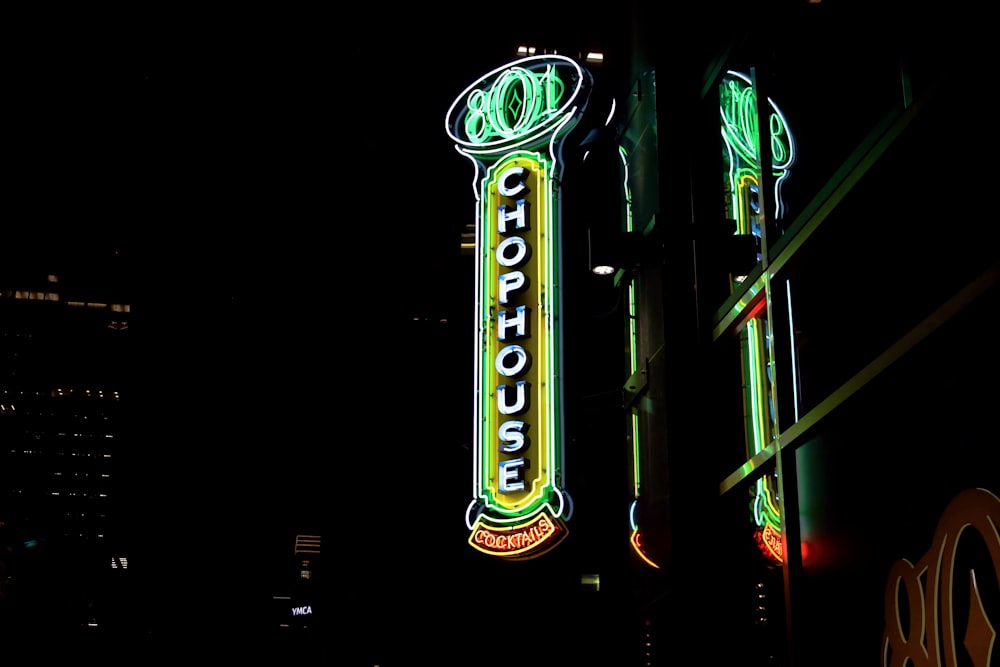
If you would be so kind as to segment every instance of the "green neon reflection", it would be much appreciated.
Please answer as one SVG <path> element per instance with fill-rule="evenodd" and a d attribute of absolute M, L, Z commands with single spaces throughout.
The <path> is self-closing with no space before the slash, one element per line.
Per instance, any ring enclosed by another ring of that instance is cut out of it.
<path fill-rule="evenodd" d="M 772 367 L 768 360 L 768 324 L 765 317 L 759 316 L 748 320 L 741 334 L 743 357 L 743 376 L 745 380 L 745 411 L 747 442 L 750 458 L 760 452 L 771 442 L 775 435 L 774 428 L 775 421 L 772 385 Z M 780 513 L 776 492 L 776 479 L 772 476 L 764 476 L 757 480 L 752 494 L 751 509 L 753 520 L 760 533 L 766 530 L 773 535 L 780 535 Z M 770 559 L 780 562 L 780 556 L 777 550 L 768 547 L 758 534 L 762 550 Z"/>
<path fill-rule="evenodd" d="M 638 349 L 637 316 L 635 301 L 636 286 L 634 277 L 628 282 L 627 311 L 627 318 L 629 349 L 629 376 L 634 375 L 638 370 Z M 641 471 L 639 461 L 639 425 L 638 414 L 633 410 L 631 414 L 631 423 L 634 497 L 638 500 L 641 484 Z M 623 176 L 622 187 L 625 200 L 625 224 L 627 233 L 631 233 L 633 229 L 632 201 L 629 183 L 628 158 L 627 150 L 623 146 L 619 146 L 619 156 L 623 166 L 622 172 Z"/>
<path fill-rule="evenodd" d="M 629 281 L 627 289 L 627 320 L 630 351 L 630 360 L 629 377 L 633 376 L 638 371 L 637 328 L 636 324 L 637 320 L 635 301 L 635 279 Z M 631 420 L 632 453 L 633 467 L 633 485 L 634 497 L 638 499 L 640 491 L 639 438 L 639 423 L 637 410 L 633 409 L 630 414 Z"/>
<path fill-rule="evenodd" d="M 760 161 L 758 156 L 759 132 L 756 95 L 750 77 L 730 70 L 723 78 L 719 91 L 727 217 L 736 221 L 735 234 L 756 236 L 760 240 L 764 233 L 760 221 Z M 741 345 L 743 369 L 746 445 L 749 459 L 761 452 L 776 436 L 773 388 L 773 365 L 770 359 L 770 341 L 766 314 L 770 295 L 766 283 L 763 300 L 753 303 L 747 298 L 741 309 L 747 319 L 741 330 Z M 777 495 L 777 481 L 772 474 L 759 479 L 752 490 L 751 513 L 756 529 L 756 537 L 762 552 L 771 560 L 781 563 L 780 534 L 781 518 Z M 769 98 L 768 126 L 774 183 L 773 202 L 775 219 L 783 216 L 783 202 L 779 191 L 795 159 L 795 143 L 784 116 Z M 762 259 L 759 246 L 757 261 Z"/>
<path fill-rule="evenodd" d="M 641 487 L 640 424 L 638 411 L 634 408 L 630 410 L 629 423 L 632 444 L 633 484 L 633 500 L 629 506 L 629 524 L 631 529 L 630 546 L 643 563 L 658 570 L 661 566 L 644 551 L 641 528 L 637 517 Z M 629 377 L 633 376 L 639 370 L 638 315 L 636 305 L 636 278 L 631 278 L 627 284 L 626 316 L 629 351 Z M 631 191 L 629 185 L 628 152 L 623 146 L 619 146 L 619 154 L 623 167 L 623 177 L 622 186 L 625 203 L 625 228 L 627 233 L 633 233 L 633 215 Z"/>
<path fill-rule="evenodd" d="M 759 162 L 757 152 L 760 137 L 756 107 L 756 96 L 750 78 L 738 72 L 728 71 L 720 86 L 720 111 L 724 152 L 723 157 L 727 167 L 730 216 L 738 221 L 739 234 L 760 233 L 754 226 L 757 207 L 754 200 L 759 182 Z M 782 217 L 784 205 L 780 194 L 781 188 L 795 159 L 795 143 L 784 116 L 778 107 L 769 99 L 769 126 L 774 192 L 775 217 Z"/>

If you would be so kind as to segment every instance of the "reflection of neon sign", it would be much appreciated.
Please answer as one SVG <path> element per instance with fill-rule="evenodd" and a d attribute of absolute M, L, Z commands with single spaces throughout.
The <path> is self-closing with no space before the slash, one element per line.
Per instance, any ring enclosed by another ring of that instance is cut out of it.
<path fill-rule="evenodd" d="M 983 488 L 971 488 L 962 491 L 951 500 L 940 518 L 930 547 L 919 560 L 899 559 L 890 567 L 885 589 L 884 610 L 885 622 L 881 645 L 881 666 L 886 667 L 909 665 L 994 665 L 997 630 L 996 582 L 1000 574 L 1000 500 L 993 491 Z"/>
<path fill-rule="evenodd" d="M 751 79 L 744 74 L 729 71 L 723 78 L 720 88 L 720 112 L 726 182 L 727 217 L 736 221 L 735 234 L 763 237 L 760 222 L 760 164 L 758 149 L 760 139 L 756 98 Z M 759 453 L 775 436 L 775 418 L 771 377 L 766 294 L 754 305 L 748 306 L 745 323 L 741 331 L 747 449 L 750 457 Z M 773 562 L 782 563 L 780 516 L 775 478 L 766 474 L 758 479 L 752 490 L 751 512 L 756 526 L 755 537 L 762 552 Z M 795 143 L 784 116 L 772 100 L 768 99 L 768 126 L 774 183 L 774 218 L 783 217 L 783 205 L 780 189 L 795 159 Z"/>
<path fill-rule="evenodd" d="M 653 561 L 647 553 L 647 551 L 636 515 L 639 500 L 638 497 L 631 503 L 630 510 L 630 529 L 631 527 L 630 541 L 633 551 L 640 559 L 648 565 L 659 570 L 660 565 Z"/>
<path fill-rule="evenodd" d="M 470 545 L 483 553 L 508 558 L 533 558 L 549 550 L 568 533 L 565 523 L 572 513 L 572 503 L 564 488 L 560 365 L 561 359 L 558 181 L 562 140 L 579 119 L 589 92 L 590 76 L 576 62 L 560 56 L 538 56 L 522 59 L 488 73 L 466 89 L 449 108 L 445 126 L 458 151 L 475 165 L 474 192 L 477 201 L 476 272 L 475 439 L 473 461 L 473 497 L 466 514 Z"/>
<path fill-rule="evenodd" d="M 760 452 L 774 437 L 775 423 L 770 371 L 767 362 L 768 355 L 767 344 L 768 333 L 766 313 L 758 312 L 747 320 L 741 335 L 741 344 L 743 356 L 744 396 L 746 415 L 746 433 L 748 452 L 751 457 Z M 777 478 L 772 475 L 763 475 L 755 482 L 751 492 L 751 511 L 756 530 L 756 539 L 764 555 L 776 563 L 782 563 L 780 511 L 777 496 Z"/>
<path fill-rule="evenodd" d="M 757 219 L 759 190 L 759 165 L 758 154 L 759 131 L 757 119 L 756 98 L 750 78 L 742 73 L 728 71 L 720 87 L 720 111 L 725 162 L 727 169 L 727 204 L 731 218 L 737 220 L 737 233 L 760 235 Z M 783 114 L 769 98 L 769 124 L 774 190 L 775 218 L 781 218 L 784 206 L 780 191 L 795 160 L 795 144 Z"/>
<path fill-rule="evenodd" d="M 783 549 L 781 541 L 780 525 L 777 521 L 777 516 L 774 521 L 762 520 L 762 526 L 755 531 L 755 538 L 761 551 L 777 563 L 783 562 Z M 763 495 L 758 493 L 756 497 Z"/>
<path fill-rule="evenodd" d="M 659 569 L 659 565 L 650 557 L 644 544 L 638 516 L 641 512 L 640 505 L 641 475 L 640 438 L 639 415 L 633 408 L 629 416 L 629 433 L 631 444 L 633 501 L 629 505 L 630 544 L 634 553 L 647 565 Z M 639 371 L 638 355 L 639 351 L 637 320 L 638 316 L 635 303 L 636 282 L 633 277 L 627 284 L 627 335 L 629 346 L 629 373 L 630 377 Z M 629 184 L 628 157 L 627 150 L 619 145 L 619 157 L 623 166 L 623 181 L 622 185 L 625 202 L 625 225 L 627 234 L 634 232 L 631 190 Z"/>

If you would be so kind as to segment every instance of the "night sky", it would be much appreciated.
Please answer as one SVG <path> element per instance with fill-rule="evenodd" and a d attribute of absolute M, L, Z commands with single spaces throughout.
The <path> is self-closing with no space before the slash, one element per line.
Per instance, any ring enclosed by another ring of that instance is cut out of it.
<path fill-rule="evenodd" d="M 474 220 L 471 165 L 455 152 L 443 124 L 450 102 L 476 78 L 511 58 L 518 32 L 535 35 L 549 19 L 536 14 L 530 26 L 484 24 L 444 6 L 435 14 L 413 5 L 385 20 L 360 15 L 178 14 L 150 6 L 127 15 L 74 17 L 25 25 L 6 67 L 13 77 L 7 96 L 5 263 L 72 265 L 83 275 L 110 251 L 126 258 L 132 302 L 136 420 L 143 434 L 129 462 L 133 545 L 145 567 L 145 608 L 162 622 L 206 636 L 220 624 L 237 626 L 251 615 L 289 534 L 312 532 L 325 535 L 324 597 L 331 631 L 357 653 L 377 657 L 389 641 L 413 641 L 412 656 L 425 656 L 476 628 L 467 612 L 469 575 L 494 576 L 467 545 L 463 516 L 470 492 L 471 324 L 472 263 L 458 254 L 460 232 Z M 405 326 L 414 315 L 450 322 L 422 329 Z"/>

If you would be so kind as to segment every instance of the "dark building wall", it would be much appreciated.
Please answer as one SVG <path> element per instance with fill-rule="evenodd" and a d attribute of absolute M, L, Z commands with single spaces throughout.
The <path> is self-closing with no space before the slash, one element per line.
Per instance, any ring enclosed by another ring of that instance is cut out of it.
<path fill-rule="evenodd" d="M 986 406 L 996 399 L 988 381 L 998 367 L 981 319 L 995 308 L 999 236 L 980 193 L 989 191 L 990 165 L 977 142 L 951 139 L 976 113 L 975 46 L 951 51 L 926 29 L 929 17 L 889 11 L 860 17 L 844 6 L 763 5 L 748 14 L 778 30 L 732 35 L 703 26 L 698 56 L 666 38 L 673 28 L 649 18 L 632 50 L 631 85 L 653 66 L 657 76 L 657 170 L 637 167 L 635 194 L 656 185 L 656 223 L 664 233 L 638 271 L 640 319 L 656 320 L 642 349 L 650 360 L 660 348 L 674 356 L 652 364 L 643 412 L 650 458 L 667 466 L 654 491 L 669 500 L 668 519 L 657 525 L 672 546 L 666 574 L 632 572 L 638 598 L 661 631 L 659 660 L 682 659 L 684 640 L 710 641 L 719 660 L 788 665 L 854 664 L 878 659 L 886 625 L 885 596 L 894 563 L 924 556 L 950 501 L 968 488 L 1000 489 Z M 751 301 L 732 281 L 724 239 L 718 235 L 722 192 L 717 83 L 727 68 L 756 73 L 758 86 L 780 106 L 796 136 L 799 152 L 784 188 L 787 213 L 768 222 L 763 272 L 774 344 L 772 375 L 775 437 L 767 451 L 751 459 L 745 435 L 747 378 L 740 364 L 740 331 Z M 786 549 L 782 563 L 767 559 L 755 543 L 750 508 L 757 482 L 766 479 L 777 485 Z M 995 565 L 970 530 L 963 539 L 963 563 L 978 573 L 987 616 L 997 618 Z M 959 627 L 975 624 L 962 608 Z M 788 306 L 793 305 L 794 329 L 788 325 Z"/>

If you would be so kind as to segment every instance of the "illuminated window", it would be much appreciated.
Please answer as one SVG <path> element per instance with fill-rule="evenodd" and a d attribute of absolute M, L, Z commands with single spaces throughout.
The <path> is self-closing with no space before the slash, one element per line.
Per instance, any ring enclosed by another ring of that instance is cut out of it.
<path fill-rule="evenodd" d="M 316 535 L 296 535 L 295 542 L 294 553 L 320 553 L 320 536 Z"/>

